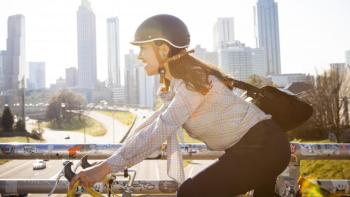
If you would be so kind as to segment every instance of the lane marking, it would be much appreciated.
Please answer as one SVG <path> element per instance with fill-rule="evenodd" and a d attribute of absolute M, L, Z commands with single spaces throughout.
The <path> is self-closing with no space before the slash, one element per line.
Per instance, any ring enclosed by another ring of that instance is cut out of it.
<path fill-rule="evenodd" d="M 15 171 L 17 171 L 17 173 L 16 173 L 17 175 L 19 170 L 17 170 L 23 166 L 27 165 L 32 162 L 34 161 L 30 160 L 27 160 L 29 161 L 26 161 L 18 165 L 13 167 L 13 168 L 8 170 L 0 175 L 1 176 L 5 176 L 14 172 Z M 29 167 L 32 168 L 32 166 Z"/>
<path fill-rule="evenodd" d="M 157 161 L 154 161 L 155 165 L 155 169 L 156 173 L 155 173 L 158 181 L 159 179 L 160 181 L 160 176 L 159 165 Z"/>

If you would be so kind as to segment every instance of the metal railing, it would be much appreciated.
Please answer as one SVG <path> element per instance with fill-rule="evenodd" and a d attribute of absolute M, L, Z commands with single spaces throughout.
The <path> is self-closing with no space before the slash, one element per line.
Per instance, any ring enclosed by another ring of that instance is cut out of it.
<path fill-rule="evenodd" d="M 86 155 L 91 159 L 103 159 L 107 158 L 123 145 L 119 144 L 13 144 L 5 143 L 0 145 L 0 159 L 48 159 L 53 160 L 58 159 L 79 159 Z M 276 185 L 278 192 L 281 196 L 292 196 L 293 192 L 298 191 L 298 185 L 297 183 L 299 175 L 300 160 L 350 160 L 350 144 L 321 144 L 291 143 L 292 158 L 289 167 L 279 177 Z M 46 180 L 0 179 L 0 193 L 4 194 L 9 193 L 48 193 L 54 185 L 55 180 Z M 136 180 L 132 185 L 133 194 L 162 194 L 166 196 L 174 196 L 178 184 L 172 181 L 152 180 Z M 193 160 L 209 160 L 216 159 L 224 153 L 223 151 L 210 151 L 205 144 L 181 144 L 181 149 L 184 159 Z M 335 193 L 339 192 L 350 193 L 350 180 L 343 180 L 323 179 L 321 180 L 315 180 L 316 183 L 331 192 Z M 54 193 L 67 193 L 68 181 L 61 181 Z M 127 183 L 127 181 L 118 181 L 113 183 L 112 190 L 118 193 Z M 166 146 L 164 144 L 154 158 L 148 159 L 166 159 Z M 106 189 L 102 183 L 96 183 L 94 187 L 97 191 L 105 193 Z"/>

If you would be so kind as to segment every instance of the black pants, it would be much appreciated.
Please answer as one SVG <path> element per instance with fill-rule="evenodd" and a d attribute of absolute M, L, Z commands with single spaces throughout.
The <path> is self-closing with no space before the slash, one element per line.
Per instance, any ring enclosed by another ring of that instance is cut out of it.
<path fill-rule="evenodd" d="M 290 146 L 284 132 L 273 120 L 265 120 L 253 126 L 237 144 L 226 150 L 224 155 L 219 158 L 219 160 L 192 178 L 187 179 L 180 187 L 177 192 L 177 197 L 232 197 L 239 194 L 243 194 L 254 189 L 254 197 L 270 197 L 274 196 L 274 189 L 277 176 L 287 167 L 290 159 Z"/>

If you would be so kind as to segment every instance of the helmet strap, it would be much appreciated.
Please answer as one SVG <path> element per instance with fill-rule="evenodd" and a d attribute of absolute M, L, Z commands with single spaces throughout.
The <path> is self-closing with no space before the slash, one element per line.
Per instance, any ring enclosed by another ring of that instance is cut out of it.
<path fill-rule="evenodd" d="M 168 92 L 170 84 L 170 82 L 169 80 L 165 78 L 165 72 L 164 64 L 160 56 L 160 54 L 158 48 L 153 41 L 152 44 L 151 44 L 157 60 L 159 64 L 159 67 L 158 72 L 160 75 L 160 83 L 162 87 L 161 87 L 160 91 L 163 92 Z"/>

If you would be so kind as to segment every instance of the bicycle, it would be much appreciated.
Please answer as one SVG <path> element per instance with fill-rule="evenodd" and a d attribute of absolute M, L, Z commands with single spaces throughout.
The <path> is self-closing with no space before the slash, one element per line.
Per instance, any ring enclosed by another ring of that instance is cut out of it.
<path fill-rule="evenodd" d="M 122 187 L 122 191 L 121 197 L 131 197 L 132 193 L 131 189 L 136 176 L 136 171 L 134 170 L 125 169 L 123 173 L 122 174 L 120 173 L 112 174 L 107 177 L 106 178 L 103 183 L 103 187 L 107 188 L 108 197 L 116 195 L 117 196 L 112 190 L 112 186 L 115 181 L 116 181 L 117 177 L 121 177 L 128 178 L 128 183 L 127 185 Z M 70 182 L 71 180 L 75 175 L 76 170 L 79 166 L 83 168 L 84 169 L 95 165 L 99 162 L 95 162 L 91 164 L 87 161 L 87 155 L 86 155 L 82 157 L 82 158 L 77 164 L 73 171 L 72 168 L 73 162 L 68 162 L 59 173 L 56 179 L 55 185 L 48 195 L 49 196 L 51 196 L 58 184 L 61 177 L 65 176 L 64 177 Z M 103 195 L 99 192 L 92 188 L 82 188 L 79 181 L 77 181 L 72 188 L 68 190 L 67 195 L 69 197 L 73 197 L 77 193 L 82 193 L 85 191 L 94 197 L 102 197 Z"/>

